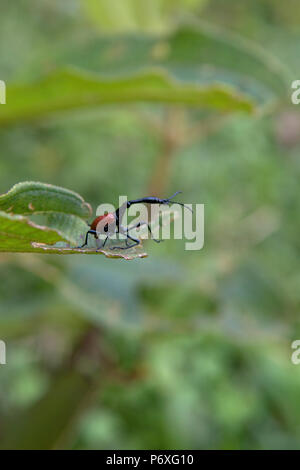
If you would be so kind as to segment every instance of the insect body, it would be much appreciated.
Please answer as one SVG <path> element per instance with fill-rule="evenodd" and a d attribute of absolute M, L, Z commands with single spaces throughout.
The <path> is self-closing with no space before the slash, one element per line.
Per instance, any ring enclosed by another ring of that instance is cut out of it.
<path fill-rule="evenodd" d="M 114 213 L 107 213 L 107 214 L 96 217 L 90 226 L 91 230 L 89 231 L 93 231 L 95 238 L 98 238 L 97 233 L 97 232 L 104 233 L 109 231 L 108 228 L 110 225 L 114 224 L 116 219 Z M 94 233 L 95 230 L 96 233 Z"/>
<path fill-rule="evenodd" d="M 181 192 L 177 191 L 175 194 L 168 198 L 164 199 L 153 197 L 152 196 L 128 201 L 120 207 L 114 212 L 96 217 L 90 225 L 90 230 L 87 231 L 84 244 L 77 248 L 82 248 L 87 245 L 89 236 L 91 233 L 97 240 L 99 234 L 104 234 L 106 237 L 101 247 L 102 249 L 111 235 L 115 233 L 120 233 L 126 236 L 124 247 L 113 247 L 110 249 L 128 249 L 140 244 L 140 240 L 131 236 L 129 232 L 134 229 L 139 228 L 144 225 L 146 225 L 151 236 L 152 235 L 151 226 L 146 222 L 140 222 L 133 226 L 129 227 L 122 227 L 122 220 L 126 210 L 134 204 L 144 203 L 149 204 L 159 204 L 168 205 L 175 196 Z M 173 201 L 173 203 L 178 204 L 192 211 L 189 207 L 180 202 Z M 152 238 L 157 243 L 163 241 Z M 131 243 L 127 243 L 130 239 Z"/>

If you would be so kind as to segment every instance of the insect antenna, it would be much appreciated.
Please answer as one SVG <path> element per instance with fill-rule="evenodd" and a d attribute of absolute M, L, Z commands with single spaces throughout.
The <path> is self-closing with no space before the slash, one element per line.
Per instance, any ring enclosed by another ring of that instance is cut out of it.
<path fill-rule="evenodd" d="M 189 210 L 193 213 L 193 209 L 192 209 L 186 205 L 180 202 L 174 201 L 172 201 L 172 202 L 181 206 L 188 209 Z M 175 196 L 182 193 L 182 191 L 178 191 L 176 192 L 175 192 L 172 196 L 167 199 L 168 202 L 172 200 Z"/>
<path fill-rule="evenodd" d="M 179 191 L 175 192 L 172 196 L 168 198 L 168 201 L 174 198 L 177 194 L 181 194 L 182 192 L 183 191 Z"/>

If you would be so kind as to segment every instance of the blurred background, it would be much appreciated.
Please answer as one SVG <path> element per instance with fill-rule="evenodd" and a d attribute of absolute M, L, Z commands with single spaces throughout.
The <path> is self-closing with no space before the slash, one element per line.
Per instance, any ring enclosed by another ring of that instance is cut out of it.
<path fill-rule="evenodd" d="M 184 251 L 184 241 L 171 240 L 162 244 L 146 243 L 149 258 L 130 261 L 108 259 L 103 256 L 0 254 L 0 338 L 7 343 L 7 365 L 0 367 L 0 448 L 143 449 L 249 449 L 300 448 L 300 367 L 291 363 L 291 341 L 300 338 L 299 307 L 300 303 L 299 236 L 300 112 L 282 98 L 266 112 L 251 114 L 166 106 L 162 104 L 124 104 L 71 112 L 43 120 L 0 127 L 0 194 L 19 181 L 34 180 L 60 185 L 80 193 L 95 209 L 102 201 L 117 204 L 119 194 L 133 198 L 156 194 L 164 198 L 181 189 L 183 201 L 205 204 L 205 247 L 200 251 Z M 0 78 L 10 83 L 25 83 L 67 64 L 93 72 L 119 69 L 126 73 L 141 67 L 148 38 L 165 37 L 153 53 L 159 59 L 168 53 L 168 34 L 184 23 L 211 25 L 223 34 L 236 35 L 259 46 L 290 70 L 293 79 L 299 79 L 300 1 L 262 0 L 163 0 L 151 1 L 89 0 L 20 0 L 16 2 L 0 1 Z M 171 67 L 187 78 L 192 64 L 186 64 L 184 44 L 180 43 Z"/>

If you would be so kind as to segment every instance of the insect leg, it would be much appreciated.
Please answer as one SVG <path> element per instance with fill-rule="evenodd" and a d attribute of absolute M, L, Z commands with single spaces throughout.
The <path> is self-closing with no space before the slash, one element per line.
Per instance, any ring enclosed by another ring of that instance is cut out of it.
<path fill-rule="evenodd" d="M 131 237 L 127 232 L 126 246 L 124 247 L 116 247 L 116 246 L 111 248 L 112 250 L 115 249 L 123 249 L 121 250 L 129 249 L 140 244 L 140 240 L 136 239 L 137 238 Z M 129 239 L 136 243 L 129 245 L 128 246 L 127 239 Z"/>
<path fill-rule="evenodd" d="M 94 230 L 89 230 L 86 234 L 86 236 L 84 244 L 80 246 L 76 247 L 76 248 L 80 249 L 84 247 L 88 244 L 88 240 L 89 234 L 94 234 L 94 235 L 98 232 Z"/>
<path fill-rule="evenodd" d="M 104 248 L 106 243 L 109 238 L 109 236 L 106 236 L 106 237 L 102 245 L 98 248 L 97 249 L 96 251 L 98 251 Z"/>
<path fill-rule="evenodd" d="M 161 240 L 155 239 L 152 235 L 152 231 L 150 225 L 146 222 L 140 222 L 135 225 L 127 228 L 127 235 L 129 231 L 135 228 L 138 228 L 144 225 L 147 225 L 148 230 L 151 236 L 151 239 L 157 243 L 164 241 L 165 240 Z"/>

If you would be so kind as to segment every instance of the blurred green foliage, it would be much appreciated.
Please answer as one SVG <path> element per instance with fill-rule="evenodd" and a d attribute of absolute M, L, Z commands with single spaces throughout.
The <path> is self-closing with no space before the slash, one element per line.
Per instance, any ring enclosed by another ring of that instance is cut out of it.
<path fill-rule="evenodd" d="M 257 103 L 281 96 L 269 115 L 232 114 L 211 110 L 170 107 L 162 104 L 146 103 L 87 109 L 30 122 L 18 122 L 0 129 L 0 194 L 19 181 L 42 181 L 69 188 L 81 194 L 95 209 L 100 202 L 117 203 L 119 194 L 134 198 L 155 192 L 163 197 L 181 189 L 186 202 L 205 203 L 205 247 L 199 252 L 184 251 L 184 241 L 173 240 L 157 245 L 147 242 L 148 259 L 128 261 L 93 257 L 2 253 L 0 257 L 0 338 L 7 342 L 7 365 L 0 367 L 0 447 L 5 448 L 139 449 L 156 448 L 299 448 L 300 428 L 299 402 L 300 372 L 291 362 L 291 342 L 300 336 L 299 213 L 300 115 L 277 89 L 283 85 L 280 61 L 296 73 L 298 66 L 300 5 L 293 1 L 292 14 L 276 0 L 152 2 L 153 22 L 129 24 L 124 13 L 108 17 L 120 19 L 120 25 L 92 17 L 79 0 L 64 2 L 58 0 L 2 1 L 0 5 L 0 78 L 10 83 L 31 83 L 63 66 L 78 66 L 90 72 L 109 72 L 107 60 L 124 74 L 156 64 L 145 55 L 146 45 L 160 34 L 173 36 L 169 29 L 188 17 L 234 31 L 264 47 L 266 55 L 250 53 L 239 63 L 237 58 L 225 69 L 221 51 L 228 51 L 227 59 L 232 58 L 227 36 L 221 34 L 215 50 L 210 42 L 221 83 L 229 82 L 240 92 L 244 86 Z M 210 82 L 215 75 L 203 75 L 209 55 L 198 65 L 196 52 L 164 59 L 168 45 L 163 41 L 155 53 L 160 66 L 179 79 Z M 100 52 L 109 41 L 116 41 L 110 57 Z M 127 56 L 120 46 L 125 30 L 128 43 Z M 125 2 L 132 17 L 137 2 Z M 109 2 L 88 2 L 90 9 Z M 260 60 L 275 53 L 276 61 Z M 253 60 L 259 60 L 259 69 L 252 68 Z"/>

